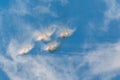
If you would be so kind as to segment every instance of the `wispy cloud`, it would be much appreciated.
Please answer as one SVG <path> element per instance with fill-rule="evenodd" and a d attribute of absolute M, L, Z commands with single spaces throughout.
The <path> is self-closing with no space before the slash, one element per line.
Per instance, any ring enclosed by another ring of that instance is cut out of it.
<path fill-rule="evenodd" d="M 0 13 L 0 30 L 1 32 L 2 24 L 2 17 Z"/>
<path fill-rule="evenodd" d="M 40 55 L 32 56 L 28 54 L 29 55 L 18 55 L 20 54 L 29 53 L 30 50 L 34 47 L 35 47 L 35 41 L 41 41 L 41 38 L 46 40 L 50 40 L 50 39 L 53 34 L 55 38 L 56 37 L 60 36 L 61 32 L 66 34 L 67 31 L 67 36 L 73 35 L 74 29 L 64 27 L 60 28 L 62 27 L 59 25 L 55 25 L 55 27 L 48 26 L 47 28 L 37 29 L 31 26 L 35 26 L 37 25 L 32 25 L 26 22 L 23 18 L 18 18 L 22 15 L 29 14 L 29 9 L 27 3 L 29 2 L 22 2 L 22 0 L 19 0 L 15 6 L 13 5 L 10 10 L 12 15 L 13 13 L 18 14 L 20 15 L 15 16 L 13 22 L 15 23 L 10 23 L 17 25 L 18 34 L 15 34 L 18 36 L 14 39 L 12 38 L 10 39 L 8 47 L 6 47 L 7 55 L 13 59 L 11 60 L 7 58 L 2 55 L 0 55 L 0 64 L 2 64 L 1 69 L 3 69 L 7 74 L 11 80 L 94 80 L 95 76 L 100 76 L 102 80 L 109 80 L 116 76 L 117 75 L 119 75 L 120 65 L 118 61 L 120 61 L 120 42 L 104 44 L 96 46 L 96 49 L 91 50 L 82 54 L 83 53 L 77 52 L 77 54 L 69 55 L 61 55 L 57 56 L 57 54 L 51 55 Z M 108 4 L 108 9 L 105 14 L 105 18 L 108 23 L 107 23 L 108 25 L 111 20 L 117 19 L 118 21 L 119 17 L 119 7 L 118 3 L 114 0 L 110 2 L 106 0 Z M 47 13 L 51 13 L 50 7 L 48 6 L 37 6 L 39 7 L 35 10 L 40 10 L 42 14 Z M 52 48 L 58 47 L 59 42 L 55 42 L 51 44 L 50 43 L 50 47 L 52 44 Z M 48 45 L 46 45 L 45 50 L 49 50 L 49 41 L 48 43 L 47 41 Z M 51 2 L 54 0 L 44 0 L 44 2 Z M 64 3 L 64 0 L 61 1 Z M 44 35 L 46 36 L 44 38 L 43 34 Z M 41 53 L 39 54 L 43 54 L 45 53 Z M 57 35 L 54 34 L 58 33 L 57 34 Z"/>
<path fill-rule="evenodd" d="M 14 58 L 14 60 L 10 60 L 1 55 L 0 57 L 1 59 L 0 63 L 1 63 L 4 65 L 0 67 L 7 73 L 7 74 L 11 80 L 27 80 L 25 79 L 34 80 L 32 79 L 39 80 L 51 80 L 49 79 L 56 80 L 70 80 L 77 79 L 76 75 L 75 74 L 74 69 L 72 64 L 74 64 L 74 58 L 71 57 L 71 60 L 69 56 L 68 57 L 66 56 L 65 58 L 65 56 L 61 58 L 59 55 L 58 57 L 52 56 L 40 56 L 40 55 L 32 57 L 33 56 L 16 56 L 12 57 Z M 67 65 L 64 63 L 64 59 L 65 60 L 68 62 Z M 18 57 L 16 58 L 13 57 Z"/>
<path fill-rule="evenodd" d="M 19 15 L 24 15 L 29 14 L 29 9 L 27 5 L 28 0 L 27 1 L 17 0 L 13 0 L 12 4 L 11 2 L 11 7 L 9 8 L 9 12 L 13 14 L 13 13 Z"/>
<path fill-rule="evenodd" d="M 64 5 L 68 4 L 69 2 L 69 0 L 60 0 L 61 4 Z"/>
<path fill-rule="evenodd" d="M 120 47 L 120 42 L 116 42 L 118 43 L 108 44 L 104 44 L 100 46 L 102 47 L 100 47 L 95 50 L 88 52 L 88 55 L 85 55 L 85 56 L 84 60 L 88 63 L 89 67 L 89 70 L 87 74 L 90 76 L 87 76 L 92 78 L 90 80 L 94 78 L 94 77 L 98 75 L 102 77 L 100 78 L 104 77 L 103 78 L 102 80 L 106 80 L 104 79 L 109 78 L 109 80 L 110 80 L 117 75 L 119 75 L 120 65 L 118 61 L 120 60 L 119 57 L 120 59 L 120 53 L 119 55 L 120 51 L 119 49 Z M 88 73 L 90 72 L 91 74 Z"/>
<path fill-rule="evenodd" d="M 39 60 L 38 61 L 36 57 L 36 59 L 31 57 L 25 57 L 27 58 L 23 57 L 25 58 L 21 57 L 16 57 L 18 58 L 14 61 L 11 61 L 4 58 L 4 57 L 2 58 L 1 58 L 3 62 L 2 62 L 4 67 L 3 68 L 3 69 L 8 75 L 11 80 L 27 80 L 25 79 L 34 80 L 32 79 L 38 80 L 42 80 L 40 79 L 44 80 L 48 80 L 50 79 L 55 80 L 57 79 L 53 71 L 50 67 L 51 66 L 47 66 L 46 63 L 42 57 L 38 57 L 42 59 Z M 42 60 L 42 63 L 41 61 Z"/>
<path fill-rule="evenodd" d="M 39 5 L 37 6 L 34 8 L 33 7 L 33 11 L 37 12 L 37 14 L 42 14 L 43 15 L 47 14 L 53 16 L 53 17 L 57 17 L 58 16 L 55 12 L 51 10 L 51 6 L 50 5 L 46 6 L 42 5 L 44 6 Z"/>
<path fill-rule="evenodd" d="M 108 27 L 111 21 L 116 20 L 120 20 L 120 13 L 119 15 L 120 11 L 120 3 L 116 0 L 105 0 L 105 2 L 107 6 L 107 11 L 106 9 L 104 16 L 105 14 L 104 26 L 107 27 Z"/>
<path fill-rule="evenodd" d="M 13 41 L 9 44 L 13 46 L 8 46 L 8 53 L 13 59 L 14 60 L 10 60 L 1 55 L 1 59 L 0 63 L 3 64 L 2 68 L 8 75 L 11 79 L 12 80 L 24 80 L 28 79 L 33 80 L 33 79 L 38 80 L 40 79 L 45 80 L 50 80 L 48 79 L 57 80 L 80 80 L 78 79 L 85 80 L 93 80 L 96 76 L 100 76 L 101 78 L 101 80 L 109 79 L 110 80 L 116 76 L 117 75 L 119 75 L 120 65 L 118 62 L 120 57 L 120 49 L 119 51 L 120 46 L 120 42 L 113 43 L 99 44 L 96 47 L 96 48 L 82 54 L 84 54 L 85 55 L 80 55 L 83 53 L 78 52 L 77 54 L 69 55 L 64 55 L 60 56 L 54 55 L 53 56 L 47 55 L 37 55 L 33 57 L 28 55 L 18 56 L 15 51 L 18 51 L 16 50 L 20 48 L 16 47 L 22 45 L 21 43 L 14 44 L 12 44 L 17 42 Z M 12 72 L 11 69 L 11 68 L 13 68 Z M 79 76 L 77 75 L 78 73 L 79 75 Z M 10 54 L 13 53 L 15 54 Z M 85 69 L 83 68 L 86 67 Z M 24 47 L 23 45 L 22 47 Z"/>

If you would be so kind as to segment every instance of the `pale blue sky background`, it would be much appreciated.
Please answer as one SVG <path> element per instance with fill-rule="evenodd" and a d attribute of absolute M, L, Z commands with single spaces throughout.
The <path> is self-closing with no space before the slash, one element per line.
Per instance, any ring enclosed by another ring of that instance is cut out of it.
<path fill-rule="evenodd" d="M 119 80 L 120 78 L 120 35 L 120 0 L 0 0 L 0 80 Z M 48 52 L 43 50 L 42 46 L 49 42 L 36 42 L 32 40 L 32 35 L 35 30 L 40 30 L 43 28 L 49 27 L 52 25 L 57 25 L 57 28 L 60 28 L 64 26 L 68 26 L 77 30 L 68 38 L 64 39 L 57 38 L 55 32 L 53 35 L 51 41 L 56 40 L 61 43 L 58 49 L 53 53 Z M 19 56 L 17 51 L 21 44 L 29 45 L 34 44 L 34 47 L 29 51 L 27 55 Z"/>

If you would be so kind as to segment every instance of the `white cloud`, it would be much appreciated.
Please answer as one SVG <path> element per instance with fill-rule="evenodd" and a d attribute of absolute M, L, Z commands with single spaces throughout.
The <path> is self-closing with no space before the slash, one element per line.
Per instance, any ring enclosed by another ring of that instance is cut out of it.
<path fill-rule="evenodd" d="M 26 79 L 33 80 L 42 80 L 40 79 L 44 80 L 48 80 L 50 79 L 54 80 L 58 80 L 57 79 L 52 69 L 47 65 L 46 66 L 46 62 L 45 60 L 44 62 L 42 57 L 38 57 L 41 59 L 37 61 L 36 61 L 37 59 L 30 57 L 23 57 L 19 56 L 15 61 L 11 61 L 4 58 L 5 57 L 1 58 L 2 60 L 3 66 L 4 64 L 3 69 L 8 75 L 11 80 L 28 80 Z M 40 61 L 42 60 L 43 62 Z"/>
<path fill-rule="evenodd" d="M 31 0 L 24 0 L 26 1 L 18 0 L 13 0 L 11 3 L 10 8 L 9 6 L 8 12 L 11 14 L 15 14 L 13 15 L 20 16 L 29 15 L 33 17 L 40 17 L 41 16 L 42 17 L 44 15 L 49 15 L 53 17 L 57 17 L 58 15 L 51 9 L 51 5 L 54 0 L 42 0 L 38 1 L 40 0 L 36 1 L 37 3 L 38 4 L 34 3 L 36 4 L 31 4 Z"/>
<path fill-rule="evenodd" d="M 68 4 L 69 2 L 69 0 L 60 0 L 61 4 L 64 5 Z"/>
<path fill-rule="evenodd" d="M 0 30 L 1 32 L 2 24 L 2 18 L 0 14 Z"/>
<path fill-rule="evenodd" d="M 101 80 L 109 79 L 110 80 L 117 75 L 119 75 L 120 67 L 119 61 L 120 59 L 120 42 L 104 44 L 100 45 L 99 43 L 95 50 L 94 49 L 86 53 L 83 54 L 85 55 L 80 55 L 83 53 L 79 53 L 71 55 L 58 55 L 58 57 L 56 53 L 56 55 L 38 55 L 34 56 L 26 55 L 22 55 L 20 56 L 16 55 L 17 52 L 16 52 L 21 43 L 16 43 L 18 42 L 13 40 L 10 44 L 8 48 L 8 53 L 13 59 L 14 60 L 10 60 L 5 57 L 1 55 L 0 56 L 0 64 L 3 64 L 3 66 L 0 66 L 7 74 L 11 80 L 27 80 L 25 79 L 34 80 L 56 80 L 80 80 L 78 79 L 85 80 L 93 80 L 96 75 L 99 75 L 101 78 Z M 87 67 L 89 68 L 84 69 L 82 68 Z M 66 52 L 62 53 L 65 54 Z M 10 54 L 13 53 L 15 53 L 14 54 Z"/>
<path fill-rule="evenodd" d="M 90 74 L 91 72 L 90 77 L 92 76 L 93 78 L 95 75 L 99 75 L 100 77 L 100 74 L 103 78 L 109 78 L 109 80 L 110 80 L 117 75 L 119 75 L 120 67 L 119 61 L 120 59 L 120 42 L 116 42 L 118 43 L 111 44 L 107 44 L 103 45 L 95 50 L 88 52 L 88 55 L 85 55 L 85 56 L 84 60 L 88 63 L 89 67 L 89 69 L 88 74 L 90 71 Z M 106 79 L 102 79 L 104 80 Z"/>
<path fill-rule="evenodd" d="M 29 9 L 27 5 L 29 5 L 27 3 L 29 0 L 24 1 L 20 0 L 13 0 L 12 4 L 11 2 L 11 7 L 9 8 L 9 12 L 13 14 L 13 13 L 21 15 L 24 15 L 29 14 Z"/>
<path fill-rule="evenodd" d="M 62 6 L 63 4 L 63 6 L 69 3 L 69 0 L 44 0 L 43 2 L 49 3 L 56 2 L 56 1 L 61 3 Z"/>
<path fill-rule="evenodd" d="M 57 54 L 53 55 L 38 55 L 34 56 L 26 55 L 22 55 L 18 56 L 18 53 L 29 53 L 30 50 L 34 47 L 34 43 L 32 41 L 33 37 L 35 40 L 41 40 L 41 37 L 43 38 L 43 34 L 42 35 L 40 34 L 45 32 L 45 35 L 48 35 L 44 39 L 49 40 L 52 35 L 54 35 L 54 32 L 56 28 L 54 30 L 53 28 L 47 29 L 43 29 L 39 31 L 35 29 L 33 31 L 31 26 L 28 30 L 29 25 L 26 25 L 26 24 L 22 18 L 23 22 L 17 22 L 17 21 L 14 23 L 18 24 L 20 31 L 22 31 L 23 31 L 24 35 L 21 35 L 21 32 L 19 34 L 19 40 L 18 38 L 14 40 L 10 41 L 10 43 L 8 47 L 8 51 L 7 52 L 10 57 L 14 59 L 12 60 L 10 60 L 5 57 L 2 55 L 0 55 L 0 64 L 3 64 L 3 66 L 0 66 L 7 74 L 11 80 L 42 80 L 81 80 L 93 80 L 93 78 L 97 75 L 101 76 L 103 79 L 101 80 L 109 80 L 119 74 L 120 67 L 120 63 L 117 61 L 120 61 L 120 42 L 117 42 L 112 44 L 108 44 L 98 45 L 95 50 L 94 48 L 93 50 L 86 53 L 85 52 L 83 56 L 82 57 L 80 52 L 77 52 L 77 54 L 74 54 L 75 52 L 72 53 L 72 55 L 61 55 L 61 54 L 57 56 Z M 118 14 L 119 12 L 119 8 L 118 2 L 117 4 L 115 0 L 112 1 L 112 0 L 110 2 L 106 0 L 107 3 L 109 8 L 105 14 L 106 18 L 106 19 L 109 22 L 114 19 L 119 19 L 120 15 Z M 12 7 L 12 10 L 19 14 L 25 14 L 29 13 L 29 11 L 25 2 L 24 4 L 21 0 L 17 2 L 19 3 L 18 7 Z M 44 7 L 39 6 L 42 7 L 39 9 L 44 11 L 41 13 L 48 13 L 50 12 L 49 7 Z M 70 30 L 70 36 L 74 31 L 75 30 Z M 88 66 L 84 71 L 82 71 L 83 69 L 81 68 Z M 57 29 L 61 29 L 59 27 L 61 26 L 57 25 L 56 24 Z M 35 31 L 35 36 L 31 36 L 34 34 Z M 18 20 L 18 18 L 13 19 L 16 20 Z M 64 52 L 63 54 L 67 53 L 68 52 Z M 63 30 L 64 26 L 63 28 L 60 30 Z M 43 54 L 45 53 L 41 53 L 39 54 Z M 48 0 L 51 1 L 53 0 Z M 116 12 L 118 13 L 113 13 Z M 21 39 L 21 43 L 20 41 Z"/>
<path fill-rule="evenodd" d="M 120 3 L 117 2 L 117 0 L 105 0 L 105 2 L 107 6 L 107 10 L 105 11 L 105 15 L 104 26 L 107 27 L 108 27 L 111 21 L 116 20 L 120 20 Z"/>
<path fill-rule="evenodd" d="M 51 6 L 50 5 L 46 6 L 42 5 L 39 5 L 34 8 L 32 9 L 39 14 L 45 14 L 43 15 L 48 14 L 52 16 L 55 17 L 59 16 L 55 13 L 55 12 L 51 10 Z"/>
<path fill-rule="evenodd" d="M 74 73 L 74 68 L 72 66 L 73 60 L 68 58 L 67 56 L 65 57 L 60 58 L 58 55 L 58 57 L 52 56 L 48 55 L 50 56 L 45 55 L 47 56 L 38 55 L 33 57 L 31 56 L 16 56 L 17 58 L 13 60 L 10 60 L 6 58 L 1 55 L 0 56 L 1 60 L 0 61 L 3 65 L 1 68 L 4 70 L 11 80 L 28 80 L 26 79 L 33 80 L 75 80 L 77 79 L 75 74 Z M 71 62 L 66 64 L 68 64 L 67 66 L 64 62 L 65 59 L 68 63 L 68 61 Z"/>
<path fill-rule="evenodd" d="M 116 1 L 118 0 L 105 0 L 108 7 L 108 9 L 105 13 L 106 18 L 113 20 L 114 19 L 120 19 L 120 13 L 119 15 L 120 11 L 120 4 Z"/>

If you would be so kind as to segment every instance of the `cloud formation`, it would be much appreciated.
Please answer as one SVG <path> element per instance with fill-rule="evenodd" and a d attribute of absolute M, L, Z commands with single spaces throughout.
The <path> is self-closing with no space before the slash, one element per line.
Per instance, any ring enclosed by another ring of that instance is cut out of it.
<path fill-rule="evenodd" d="M 20 0 L 13 0 L 10 7 L 8 11 L 13 14 L 22 15 L 30 14 L 29 9 L 27 5 L 27 2 L 28 4 L 29 0 L 24 1 Z M 14 5 L 13 6 L 13 4 L 14 4 Z"/>
<path fill-rule="evenodd" d="M 115 42 L 117 43 L 104 44 L 96 46 L 96 49 L 94 49 L 84 53 L 84 55 L 80 55 L 82 54 L 78 52 L 78 54 L 57 56 L 57 55 L 37 55 L 33 57 L 28 55 L 24 56 L 20 56 L 14 55 L 13 57 L 11 53 L 8 55 L 11 55 L 13 59 L 14 60 L 10 60 L 5 57 L 1 55 L 0 58 L 1 58 L 0 63 L 3 64 L 1 67 L 8 75 L 9 76 L 11 80 L 27 80 L 25 79 L 34 80 L 32 79 L 39 80 L 50 80 L 48 79 L 57 80 L 80 80 L 78 79 L 85 80 L 93 80 L 96 76 L 100 76 L 102 80 L 108 79 L 111 80 L 117 75 L 119 75 L 120 67 L 120 65 L 118 61 L 120 60 L 120 49 L 119 51 L 120 46 L 120 42 Z M 9 47 L 14 51 L 16 50 L 12 47 Z M 86 67 L 85 69 L 82 67 Z M 78 73 L 79 75 L 79 76 L 77 75 Z M 12 67 L 12 72 L 11 70 Z"/>
<path fill-rule="evenodd" d="M 11 80 L 95 80 L 93 79 L 97 76 L 101 76 L 101 80 L 112 80 L 116 75 L 120 75 L 120 65 L 118 61 L 120 61 L 120 42 L 103 44 L 102 45 L 98 44 L 95 49 L 93 49 L 87 52 L 82 53 L 80 52 L 72 52 L 72 55 L 64 55 L 65 51 L 62 55 L 52 54 L 40 55 L 32 56 L 28 54 L 29 55 L 18 55 L 20 54 L 24 54 L 28 53 L 36 46 L 34 42 L 43 40 L 47 41 L 43 44 L 45 45 L 43 49 L 48 51 L 49 50 L 54 50 L 58 47 L 59 43 L 58 41 L 53 42 L 52 36 L 57 37 L 67 37 L 72 35 L 74 31 L 75 30 L 69 27 L 66 27 L 58 28 L 62 26 L 58 25 L 55 25 L 55 27 L 51 27 L 51 25 L 49 25 L 45 28 L 44 26 L 40 29 L 32 27 L 33 26 L 37 26 L 32 24 L 32 25 L 19 16 L 29 14 L 31 15 L 28 5 L 30 0 L 26 0 L 26 2 L 22 2 L 22 0 L 19 0 L 15 6 L 13 5 L 9 10 L 13 16 L 13 14 L 16 14 L 13 19 L 14 23 L 11 22 L 11 24 L 17 24 L 18 37 L 14 39 L 10 35 L 10 40 L 8 46 L 7 48 L 6 46 L 7 57 L 3 56 L 5 55 L 0 55 L 0 68 L 8 75 Z M 110 8 L 106 13 L 106 19 L 109 22 L 114 19 L 118 19 L 119 17 L 119 13 L 118 15 L 119 10 L 118 8 L 118 4 L 115 0 L 111 1 L 110 0 L 110 5 L 113 7 L 109 6 Z M 44 5 L 44 6 L 38 8 L 36 9 L 40 9 L 42 14 L 47 13 L 47 14 L 51 12 L 51 11 L 50 7 Z M 50 1 L 50 3 L 55 0 L 44 0 L 41 2 L 45 2 L 47 5 Z M 118 11 L 115 16 L 114 11 Z M 43 54 L 45 53 L 41 53 L 38 50 L 39 54 Z M 64 0 L 60 0 L 63 2 L 64 4 Z M 21 21 L 17 19 L 19 19 L 20 17 Z M 9 60 L 8 56 L 9 57 L 11 58 Z M 109 1 L 105 0 L 108 2 L 109 3 Z"/>
<path fill-rule="evenodd" d="M 97 75 L 101 76 L 103 79 L 101 80 L 106 80 L 104 79 L 109 78 L 109 80 L 113 80 L 111 79 L 117 75 L 119 75 L 120 67 L 120 65 L 118 61 L 120 60 L 120 49 L 119 51 L 120 46 L 120 42 L 116 42 L 118 43 L 109 44 L 105 44 L 101 45 L 101 48 L 100 46 L 95 50 L 88 52 L 88 55 L 85 55 L 84 60 L 88 63 L 89 67 L 89 69 L 88 73 L 90 72 L 91 74 L 87 77 L 91 77 L 91 78 L 90 80 Z"/>
<path fill-rule="evenodd" d="M 120 20 L 120 13 L 119 15 L 120 11 L 120 3 L 116 0 L 104 0 L 107 6 L 107 9 L 104 14 L 105 17 L 104 24 L 105 27 L 108 27 L 111 21 L 116 20 Z"/>

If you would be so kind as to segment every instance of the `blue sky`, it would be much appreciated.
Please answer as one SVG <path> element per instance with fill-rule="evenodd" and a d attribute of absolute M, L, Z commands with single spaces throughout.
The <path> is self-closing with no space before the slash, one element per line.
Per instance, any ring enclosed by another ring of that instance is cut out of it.
<path fill-rule="evenodd" d="M 119 64 L 120 58 L 120 22 L 119 24 L 120 18 L 120 0 L 23 0 L 0 0 L 0 80 L 119 80 L 120 78 L 120 62 Z M 60 38 L 60 34 L 64 29 L 68 29 L 71 35 L 67 38 Z M 53 46 L 57 46 L 57 49 L 53 52 L 48 52 L 48 47 L 51 43 Z"/>

